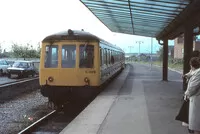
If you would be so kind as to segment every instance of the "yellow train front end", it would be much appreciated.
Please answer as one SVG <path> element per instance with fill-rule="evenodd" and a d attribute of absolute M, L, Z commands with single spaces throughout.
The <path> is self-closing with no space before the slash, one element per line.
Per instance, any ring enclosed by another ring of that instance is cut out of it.
<path fill-rule="evenodd" d="M 72 95 L 72 94 L 76 93 L 80 93 L 87 92 L 88 89 L 93 90 L 100 85 L 100 76 L 99 72 L 100 68 L 99 61 L 99 42 L 94 40 L 62 40 L 56 41 L 56 39 L 53 43 L 48 41 L 42 43 L 41 55 L 40 62 L 40 76 L 39 78 L 41 87 L 41 91 L 42 95 L 48 97 L 51 102 L 58 103 L 62 103 L 68 101 Z"/>

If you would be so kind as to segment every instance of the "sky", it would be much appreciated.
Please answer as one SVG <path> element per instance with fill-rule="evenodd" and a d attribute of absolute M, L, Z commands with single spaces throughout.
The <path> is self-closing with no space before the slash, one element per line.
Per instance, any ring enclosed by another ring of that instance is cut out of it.
<path fill-rule="evenodd" d="M 127 53 L 139 53 L 139 43 L 140 41 L 140 53 L 151 53 L 151 38 L 147 37 L 138 36 L 116 33 L 112 32 L 91 13 L 79 0 L 0 0 L 0 15 L 1 19 L 0 24 L 0 41 L 1 47 L 7 51 L 11 50 L 11 44 L 15 43 L 24 45 L 28 43 L 32 45 L 35 48 L 37 48 L 39 42 L 40 42 L 48 35 L 62 31 L 65 31 L 69 29 L 78 30 L 85 29 L 83 30 L 93 34 L 111 43 L 120 47 Z M 160 46 L 155 38 L 153 40 L 152 47 L 153 54 L 158 50 Z M 173 41 L 169 41 L 169 45 L 173 45 Z"/>

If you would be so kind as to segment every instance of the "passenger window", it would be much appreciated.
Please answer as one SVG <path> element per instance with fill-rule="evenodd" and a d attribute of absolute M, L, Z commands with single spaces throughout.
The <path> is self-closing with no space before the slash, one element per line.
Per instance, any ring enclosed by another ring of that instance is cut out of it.
<path fill-rule="evenodd" d="M 6 65 L 10 65 L 9 64 L 6 60 L 5 63 L 6 61 Z"/>
<path fill-rule="evenodd" d="M 75 67 L 76 59 L 76 46 L 74 45 L 63 45 L 62 48 L 62 67 L 65 68 L 74 68 Z"/>
<path fill-rule="evenodd" d="M 28 68 L 28 63 L 21 62 L 21 64 L 20 62 L 18 67 L 24 68 Z"/>
<path fill-rule="evenodd" d="M 111 64 L 114 64 L 114 53 L 115 52 L 111 51 Z"/>
<path fill-rule="evenodd" d="M 5 60 L 1 60 L 0 63 L 0 65 L 7 65 L 6 61 Z"/>
<path fill-rule="evenodd" d="M 27 63 L 26 66 L 28 69 L 30 66 L 30 64 Z"/>
<path fill-rule="evenodd" d="M 102 47 L 101 52 L 102 62 L 101 60 L 102 67 L 104 64 L 104 49 Z"/>
<path fill-rule="evenodd" d="M 95 46 L 86 44 L 84 45 L 80 45 L 80 56 L 79 60 L 80 59 L 79 63 L 79 67 L 82 68 L 93 68 L 94 66 L 94 47 Z"/>
<path fill-rule="evenodd" d="M 112 51 L 108 50 L 108 64 L 111 64 L 111 52 Z"/>
<path fill-rule="evenodd" d="M 50 45 L 46 46 L 46 52 L 45 63 L 45 67 L 48 68 L 54 68 L 58 67 L 58 46 L 56 45 Z"/>
<path fill-rule="evenodd" d="M 107 62 L 106 49 L 103 49 L 103 65 L 106 65 L 107 63 Z"/>
<path fill-rule="evenodd" d="M 108 57 L 107 59 L 108 56 L 107 49 L 105 49 L 105 64 L 108 65 L 108 60 L 107 62 Z"/>
<path fill-rule="evenodd" d="M 29 63 L 29 68 L 33 67 L 33 63 Z"/>

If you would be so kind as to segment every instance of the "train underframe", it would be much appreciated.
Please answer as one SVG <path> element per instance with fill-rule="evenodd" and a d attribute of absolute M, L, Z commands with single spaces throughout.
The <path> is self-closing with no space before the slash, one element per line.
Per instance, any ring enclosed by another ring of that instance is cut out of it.
<path fill-rule="evenodd" d="M 48 97 L 49 101 L 49 102 L 51 105 L 50 107 L 54 109 L 57 109 L 61 107 L 65 106 L 65 104 L 72 102 L 80 101 L 84 99 L 86 99 L 90 100 L 95 94 L 99 93 L 104 86 L 111 80 L 121 72 L 125 67 L 124 65 L 120 70 L 119 70 L 102 84 L 99 86 L 70 86 L 72 87 L 66 86 L 57 86 L 45 85 L 41 86 L 41 93 L 44 97 Z"/>
<path fill-rule="evenodd" d="M 43 85 L 45 86 L 41 86 L 41 93 L 44 97 L 48 97 L 49 101 L 49 102 L 51 105 L 50 107 L 53 109 L 57 109 L 63 107 L 68 103 L 79 101 L 86 99 L 90 100 L 93 96 L 99 92 L 101 88 L 97 86 L 87 86 L 75 87 L 61 86 L 57 86 Z"/>

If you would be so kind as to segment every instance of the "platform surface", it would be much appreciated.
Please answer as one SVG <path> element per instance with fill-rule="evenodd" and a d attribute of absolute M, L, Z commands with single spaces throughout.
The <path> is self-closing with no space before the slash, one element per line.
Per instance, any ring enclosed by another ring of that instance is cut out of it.
<path fill-rule="evenodd" d="M 134 63 L 128 66 L 107 88 L 97 96 L 95 100 L 82 111 L 60 134 L 187 134 L 187 130 L 185 127 L 181 126 L 181 122 L 175 120 L 175 116 L 176 116 L 178 112 L 182 102 L 182 84 L 181 75 L 173 71 L 169 71 L 169 81 L 165 82 L 161 81 L 162 77 L 162 69 L 157 67 L 152 67 L 151 69 L 149 65 L 143 65 Z"/>

